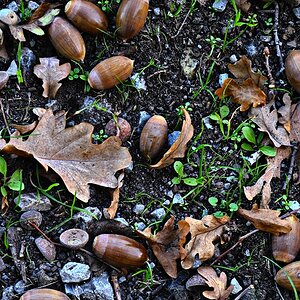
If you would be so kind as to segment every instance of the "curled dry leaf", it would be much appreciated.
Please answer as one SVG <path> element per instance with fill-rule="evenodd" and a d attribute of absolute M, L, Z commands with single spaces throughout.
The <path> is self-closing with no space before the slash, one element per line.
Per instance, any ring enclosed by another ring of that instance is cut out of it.
<path fill-rule="evenodd" d="M 6 50 L 4 42 L 4 35 L 2 30 L 0 27 L 0 57 L 1 57 L 5 60 L 9 59 L 9 57 Z"/>
<path fill-rule="evenodd" d="M 164 154 L 163 158 L 157 163 L 155 165 L 151 165 L 152 168 L 159 169 L 164 168 L 172 164 L 176 158 L 181 158 L 185 156 L 185 152 L 187 147 L 187 144 L 193 136 L 194 132 L 194 128 L 192 124 L 191 123 L 191 119 L 189 114 L 184 108 L 183 110 L 183 114 L 184 112 L 185 119 L 182 126 L 181 132 L 178 138 L 168 151 Z"/>
<path fill-rule="evenodd" d="M 82 123 L 69 128 L 65 128 L 66 122 L 66 115 L 63 111 L 55 116 L 51 110 L 47 110 L 41 117 L 35 129 L 27 139 L 23 140 L 17 130 L 13 135 L 9 142 L 2 149 L 3 152 L 26 156 L 32 156 L 43 165 L 46 170 L 50 167 L 62 178 L 67 188 L 72 194 L 76 194 L 77 198 L 86 203 L 89 199 L 89 189 L 88 184 L 90 183 L 115 189 L 118 185 L 118 179 L 114 176 L 116 172 L 129 166 L 131 162 L 131 157 L 127 148 L 121 146 L 121 140 L 117 137 L 110 137 L 101 144 L 97 145 L 93 144 L 91 138 L 94 127 L 90 124 L 86 123 Z"/>
<path fill-rule="evenodd" d="M 179 241 L 180 253 L 182 262 L 181 262 L 183 269 L 188 269 L 192 267 L 194 262 L 195 256 L 198 254 L 201 261 L 209 260 L 214 254 L 215 248 L 214 242 L 219 239 L 223 231 L 225 224 L 230 220 L 228 216 L 225 216 L 221 218 L 217 218 L 211 215 L 208 215 L 199 220 L 188 217 L 178 222 L 180 240 Z M 186 238 L 189 233 L 191 234 L 191 238 L 185 246 Z"/>
<path fill-rule="evenodd" d="M 224 300 L 228 298 L 232 291 L 234 287 L 231 285 L 227 288 L 227 277 L 225 273 L 223 272 L 222 271 L 219 278 L 215 270 L 211 267 L 207 266 L 202 266 L 204 267 L 199 267 L 197 270 L 200 275 L 204 278 L 207 285 L 214 289 L 211 291 L 204 291 L 203 294 L 206 298 L 211 299 L 220 300 Z"/>
<path fill-rule="evenodd" d="M 177 277 L 177 268 L 176 261 L 180 256 L 178 242 L 179 237 L 178 234 L 178 230 L 174 229 L 174 220 L 176 219 L 172 216 L 165 224 L 162 230 L 155 235 L 151 234 L 151 228 L 147 228 L 143 231 L 137 231 L 138 234 L 146 239 L 151 247 L 155 255 L 166 272 L 170 277 L 175 278 Z"/>
<path fill-rule="evenodd" d="M 277 149 L 276 156 L 271 158 L 267 158 L 267 164 L 268 166 L 264 173 L 257 181 L 253 186 L 248 186 L 244 187 L 244 193 L 247 199 L 251 200 L 258 194 L 262 191 L 262 197 L 260 207 L 264 208 L 268 208 L 268 204 L 271 198 L 271 180 L 274 178 L 280 178 L 280 174 L 281 164 L 283 160 L 289 157 L 291 150 L 289 147 L 281 147 Z"/>
<path fill-rule="evenodd" d="M 46 16 L 50 13 L 54 14 L 53 13 L 53 9 L 61 5 L 60 3 L 52 3 L 42 2 L 39 6 L 33 13 L 28 22 L 28 24 L 32 23 L 36 21 L 39 21 L 39 19 Z M 51 24 L 49 23 L 45 25 L 44 26 Z"/>
<path fill-rule="evenodd" d="M 278 122 L 278 112 L 275 106 L 274 102 L 271 102 L 264 106 L 265 107 L 254 108 L 250 111 L 253 116 L 253 122 L 259 126 L 259 131 L 266 132 L 274 144 L 275 147 L 286 146 L 290 146 L 290 139 L 288 133 L 283 126 L 277 124 Z"/>
<path fill-rule="evenodd" d="M 291 124 L 290 138 L 291 142 L 295 142 L 299 143 L 300 141 L 300 104 L 299 102 L 297 103 L 292 105 L 291 108 L 291 115 L 290 126 Z"/>
<path fill-rule="evenodd" d="M 291 227 L 288 220 L 282 219 L 279 217 L 280 211 L 273 210 L 269 209 L 260 209 L 255 203 L 250 211 L 245 209 L 239 208 L 238 213 L 253 224 L 256 228 L 262 231 L 270 233 L 277 235 L 281 233 L 288 233 L 291 229 Z"/>
<path fill-rule="evenodd" d="M 286 92 L 283 97 L 283 101 L 284 105 L 279 108 L 278 111 L 278 113 L 282 116 L 278 118 L 279 123 L 282 124 L 286 131 L 289 133 L 291 132 L 291 126 L 292 106 L 292 102 L 290 97 Z"/>
<path fill-rule="evenodd" d="M 62 65 L 59 65 L 59 59 L 52 57 L 48 58 L 40 58 L 40 65 L 36 65 L 34 68 L 34 74 L 39 78 L 43 80 L 43 87 L 44 89 L 43 96 L 46 97 L 54 98 L 58 90 L 62 85 L 59 81 L 67 77 L 71 71 L 71 67 L 70 63 L 66 63 Z"/>
<path fill-rule="evenodd" d="M 245 80 L 241 83 L 236 82 L 234 79 L 228 78 L 223 83 L 222 87 L 216 90 L 215 94 L 221 99 L 225 97 L 232 97 L 232 102 L 241 104 L 240 111 L 244 111 L 248 110 L 251 106 L 256 107 L 260 105 L 265 105 L 267 97 L 265 93 L 256 85 L 253 79 L 249 78 Z"/>

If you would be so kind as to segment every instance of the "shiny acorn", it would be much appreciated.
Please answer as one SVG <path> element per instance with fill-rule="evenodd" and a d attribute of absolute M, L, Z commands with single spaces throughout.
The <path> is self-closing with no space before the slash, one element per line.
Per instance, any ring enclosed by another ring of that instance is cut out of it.
<path fill-rule="evenodd" d="M 148 259 L 146 250 L 143 245 L 132 239 L 125 236 L 114 234 L 101 234 L 96 236 L 93 243 L 93 251 L 97 257 L 98 257 L 104 262 L 110 265 L 120 269 L 132 270 L 141 267 Z"/>
<path fill-rule="evenodd" d="M 45 288 L 41 288 L 43 289 L 33 289 L 28 291 L 24 294 L 21 296 L 20 300 L 70 300 L 70 298 L 68 296 L 61 292 L 56 290 Z"/>
<path fill-rule="evenodd" d="M 285 234 L 273 235 L 272 240 L 272 250 L 275 260 L 283 262 L 288 263 L 292 262 L 295 258 L 300 250 L 300 223 L 298 219 L 295 215 L 291 215 L 286 219 L 291 227 L 291 231 Z"/>
<path fill-rule="evenodd" d="M 152 159 L 156 158 L 161 151 L 165 144 L 167 140 L 168 126 L 166 121 L 164 117 L 157 115 L 155 115 L 148 120 L 143 129 L 140 138 L 140 150 L 143 156 L 147 159 Z"/>
<path fill-rule="evenodd" d="M 148 13 L 149 5 L 149 0 L 123 0 L 118 10 L 116 18 L 116 25 L 118 34 L 121 39 L 126 41 L 132 38 L 138 34 L 141 30 L 145 24 Z"/>
<path fill-rule="evenodd" d="M 92 70 L 89 75 L 88 80 L 89 83 L 92 88 L 100 90 L 107 89 L 111 88 L 123 81 L 127 79 L 131 74 L 133 70 L 134 61 L 124 56 L 114 56 L 103 61 L 96 65 Z"/>
<path fill-rule="evenodd" d="M 297 291 L 300 291 L 300 261 L 296 261 L 287 265 L 278 271 L 275 278 L 277 284 L 284 288 L 289 290 L 293 290 L 293 289 L 286 274 L 288 274 L 292 281 Z"/>
<path fill-rule="evenodd" d="M 82 31 L 86 32 L 93 35 L 101 34 L 102 31 L 107 31 L 108 25 L 108 20 L 106 16 L 99 7 L 92 3 L 88 1 L 82 0 L 71 0 L 66 4 L 65 9 L 65 13 L 69 20 L 78 28 Z"/>
<path fill-rule="evenodd" d="M 83 61 L 85 57 L 86 51 L 85 44 L 83 39 L 79 31 L 70 23 L 66 20 L 60 17 L 55 17 L 49 28 L 48 33 L 51 41 L 56 50 L 63 56 L 69 59 L 79 61 Z"/>
<path fill-rule="evenodd" d="M 285 72 L 288 80 L 292 87 L 299 93 L 300 93 L 300 50 L 292 50 L 288 55 L 285 61 Z"/>

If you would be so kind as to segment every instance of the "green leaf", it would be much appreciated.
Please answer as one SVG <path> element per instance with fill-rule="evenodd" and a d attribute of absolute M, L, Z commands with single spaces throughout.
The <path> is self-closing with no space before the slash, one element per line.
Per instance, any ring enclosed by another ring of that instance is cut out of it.
<path fill-rule="evenodd" d="M 271 157 L 275 157 L 277 152 L 275 148 L 268 146 L 264 146 L 258 149 L 265 155 Z"/>
<path fill-rule="evenodd" d="M 214 113 L 209 116 L 210 118 L 211 119 L 215 121 L 219 121 L 220 120 L 220 116 L 216 113 Z"/>
<path fill-rule="evenodd" d="M 198 184 L 198 182 L 196 178 L 184 178 L 183 181 L 186 185 L 191 186 L 197 186 Z"/>
<path fill-rule="evenodd" d="M 18 169 L 16 170 L 15 170 L 13 174 L 11 176 L 9 182 L 14 181 L 21 181 L 22 177 L 22 170 Z"/>
<path fill-rule="evenodd" d="M 217 205 L 218 201 L 219 200 L 215 197 L 210 197 L 209 196 L 208 201 L 210 204 L 211 205 L 214 207 Z"/>
<path fill-rule="evenodd" d="M 7 164 L 5 160 L 1 155 L 0 158 L 0 173 L 4 175 L 5 178 L 7 174 Z"/>
<path fill-rule="evenodd" d="M 242 128 L 242 131 L 244 136 L 247 140 L 249 142 L 253 144 L 256 144 L 256 139 L 255 134 L 252 128 L 248 126 L 246 126 Z"/>
<path fill-rule="evenodd" d="M 60 13 L 60 9 L 50 9 L 52 10 L 48 10 L 42 17 L 38 19 L 38 25 L 42 26 L 46 26 L 50 24 L 53 20 L 55 17 L 56 16 Z"/>
<path fill-rule="evenodd" d="M 239 206 L 235 203 L 230 203 L 229 208 L 230 211 L 233 212 L 237 211 L 239 208 Z"/>
<path fill-rule="evenodd" d="M 24 184 L 20 181 L 9 181 L 7 184 L 7 185 L 11 190 L 16 191 L 24 190 Z"/>
<path fill-rule="evenodd" d="M 223 119 L 229 115 L 230 111 L 228 106 L 224 105 L 220 107 L 220 115 L 222 119 Z"/>
<path fill-rule="evenodd" d="M 184 166 L 183 166 L 182 162 L 178 161 L 175 161 L 174 165 L 174 169 L 177 174 L 181 177 L 183 177 L 184 176 L 183 171 Z"/>
<path fill-rule="evenodd" d="M 1 186 L 0 189 L 2 196 L 5 197 L 7 196 L 7 192 L 4 186 Z"/>
<path fill-rule="evenodd" d="M 225 214 L 225 213 L 221 211 L 218 211 L 212 214 L 217 218 L 222 218 Z"/>
<path fill-rule="evenodd" d="M 172 179 L 172 183 L 176 185 L 179 184 L 180 184 L 181 180 L 179 177 L 175 177 Z"/>
<path fill-rule="evenodd" d="M 245 143 L 244 142 L 241 146 L 242 149 L 246 151 L 254 151 L 253 147 L 249 144 Z"/>

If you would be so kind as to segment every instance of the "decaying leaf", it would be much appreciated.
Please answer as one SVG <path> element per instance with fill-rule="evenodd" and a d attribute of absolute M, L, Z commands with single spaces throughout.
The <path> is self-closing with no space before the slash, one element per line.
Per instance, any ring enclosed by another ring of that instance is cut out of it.
<path fill-rule="evenodd" d="M 260 207 L 263 208 L 268 208 L 268 204 L 271 198 L 271 182 L 272 178 L 280 178 L 280 174 L 281 164 L 283 160 L 289 157 L 291 150 L 289 147 L 281 147 L 277 149 L 276 156 L 271 158 L 267 158 L 267 164 L 268 166 L 264 173 L 257 181 L 253 186 L 244 187 L 244 193 L 247 199 L 251 200 L 258 194 L 262 191 L 262 197 Z"/>
<path fill-rule="evenodd" d="M 300 103 L 296 103 L 291 106 L 291 119 L 290 121 L 291 125 L 290 138 L 291 142 L 300 142 Z"/>
<path fill-rule="evenodd" d="M 9 207 L 9 203 L 7 197 L 7 195 L 3 196 L 2 195 L 1 208 L 1 213 L 2 215 L 6 214 L 7 210 L 8 212 Z"/>
<path fill-rule="evenodd" d="M 12 124 L 12 125 L 21 135 L 26 134 L 32 131 L 33 131 L 37 124 L 37 123 L 35 120 L 33 123 L 29 124 L 20 125 L 16 124 Z"/>
<path fill-rule="evenodd" d="M 9 77 L 7 73 L 8 72 L 2 71 L 0 71 L 0 90 L 4 88 L 6 85 L 8 81 Z"/>
<path fill-rule="evenodd" d="M 277 235 L 283 233 L 287 233 L 292 229 L 288 221 L 279 217 L 280 211 L 273 210 L 269 209 L 263 209 L 259 208 L 255 203 L 250 211 L 245 209 L 239 208 L 238 213 L 253 224 L 256 228 L 262 231 L 270 233 Z"/>
<path fill-rule="evenodd" d="M 278 120 L 280 124 L 282 124 L 286 131 L 289 133 L 291 132 L 291 120 L 292 112 L 291 114 L 292 108 L 292 102 L 290 97 L 286 92 L 283 97 L 283 101 L 284 105 L 278 109 L 278 113 L 281 115 Z"/>
<path fill-rule="evenodd" d="M 256 86 L 262 89 L 267 80 L 267 77 L 259 73 L 255 73 L 252 69 L 252 62 L 246 56 L 242 56 L 241 59 L 234 64 L 229 64 L 228 67 L 230 71 L 237 79 L 242 80 L 246 80 L 249 78 L 251 78 Z"/>
<path fill-rule="evenodd" d="M 214 290 L 210 291 L 204 291 L 203 294 L 206 298 L 211 299 L 220 300 L 224 300 L 228 298 L 232 291 L 234 287 L 231 285 L 227 288 L 226 289 L 227 283 L 227 277 L 225 273 L 223 272 L 222 271 L 219 278 L 216 272 L 212 267 L 206 266 L 202 266 L 197 269 L 197 270 L 199 274 L 203 277 L 204 277 L 206 284 Z"/>
<path fill-rule="evenodd" d="M 201 261 L 209 260 L 214 254 L 215 247 L 214 242 L 219 239 L 223 231 L 225 224 L 229 221 L 229 217 L 225 216 L 221 218 L 217 218 L 211 215 L 208 215 L 199 220 L 188 217 L 178 222 L 179 232 L 179 242 L 182 268 L 187 269 L 192 267 L 194 262 L 195 256 L 198 254 Z M 185 246 L 186 238 L 189 233 L 191 234 L 191 239 Z"/>
<path fill-rule="evenodd" d="M 114 176 L 116 172 L 129 166 L 131 162 L 131 157 L 127 148 L 121 146 L 121 140 L 117 137 L 110 137 L 101 144 L 97 145 L 91 143 L 91 138 L 94 127 L 90 124 L 86 123 L 82 123 L 69 128 L 65 128 L 66 122 L 66 113 L 61 113 L 56 116 L 51 110 L 47 110 L 40 120 L 32 134 L 25 140 L 21 138 L 19 132 L 15 132 L 8 143 L 3 147 L 2 151 L 8 153 L 14 153 L 18 155 L 32 156 L 41 163 L 46 170 L 50 167 L 61 177 L 69 191 L 77 196 L 81 200 L 85 202 L 89 201 L 89 189 L 88 184 L 90 183 L 115 189 L 118 185 L 118 179 Z"/>
<path fill-rule="evenodd" d="M 39 6 L 33 13 L 28 22 L 28 24 L 32 23 L 36 21 L 40 21 L 41 18 L 50 13 L 53 14 L 53 9 L 54 9 L 62 4 L 58 3 L 52 3 L 42 2 Z M 58 10 L 54 10 L 56 14 L 57 11 Z M 51 24 L 49 23 L 45 25 L 44 26 Z M 58 12 L 59 14 L 59 9 Z"/>
<path fill-rule="evenodd" d="M 6 50 L 4 42 L 4 35 L 2 30 L 0 27 L 0 57 L 1 57 L 6 60 L 9 58 L 9 57 Z"/>
<path fill-rule="evenodd" d="M 180 256 L 178 242 L 179 237 L 178 236 L 178 230 L 174 228 L 174 220 L 176 219 L 172 215 L 169 220 L 165 224 L 162 230 L 154 235 L 151 232 L 150 226 L 143 231 L 137 231 L 138 234 L 147 240 L 153 251 L 158 260 L 168 275 L 173 278 L 177 278 L 177 268 L 176 261 Z"/>
<path fill-rule="evenodd" d="M 194 132 L 194 128 L 192 124 L 191 123 L 191 119 L 189 114 L 184 108 L 183 110 L 185 118 L 185 119 L 182 126 L 181 132 L 178 138 L 168 151 L 164 154 L 163 158 L 157 163 L 155 165 L 151 165 L 152 168 L 159 169 L 164 168 L 172 164 L 176 158 L 181 158 L 185 156 L 186 148 L 187 148 L 187 144 L 193 136 Z"/>
<path fill-rule="evenodd" d="M 290 140 L 289 136 L 287 132 L 283 126 L 277 124 L 278 122 L 278 112 L 273 101 L 262 107 L 256 108 L 251 110 L 251 113 L 254 117 L 252 121 L 258 125 L 260 131 L 266 132 L 274 144 L 275 147 L 286 146 L 290 146 Z"/>
<path fill-rule="evenodd" d="M 235 2 L 238 8 L 242 10 L 244 12 L 248 12 L 249 8 L 250 10 L 251 4 L 248 0 L 235 0 Z"/>
<path fill-rule="evenodd" d="M 71 66 L 69 62 L 59 66 L 59 59 L 52 57 L 49 58 L 40 58 L 40 65 L 34 66 L 34 74 L 39 78 L 43 80 L 43 87 L 44 89 L 43 96 L 46 97 L 54 98 L 58 90 L 62 84 L 58 82 L 60 81 L 68 76 L 71 70 Z"/>

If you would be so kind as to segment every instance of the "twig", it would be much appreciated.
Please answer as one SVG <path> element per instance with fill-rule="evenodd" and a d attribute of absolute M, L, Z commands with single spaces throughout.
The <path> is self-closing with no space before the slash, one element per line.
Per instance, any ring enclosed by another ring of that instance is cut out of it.
<path fill-rule="evenodd" d="M 268 73 L 269 81 L 270 81 L 269 88 L 275 88 L 275 81 L 272 74 L 269 62 L 269 58 L 270 54 L 269 49 L 268 47 L 265 47 L 263 53 L 265 57 L 265 65 Z"/>
<path fill-rule="evenodd" d="M 280 47 L 280 42 L 278 34 L 279 20 L 279 5 L 277 1 L 274 1 L 275 7 L 274 26 L 274 31 L 273 29 L 274 35 L 274 40 L 276 48 L 276 52 L 278 59 L 279 57 L 280 70 L 276 73 L 276 77 L 280 75 L 284 70 L 285 69 L 282 55 Z"/>
<path fill-rule="evenodd" d="M 284 219 L 288 217 L 293 214 L 297 214 L 300 210 L 300 208 L 296 209 L 292 211 L 288 212 L 280 217 L 282 219 Z"/>
<path fill-rule="evenodd" d="M 61 244 L 55 243 L 40 229 L 34 222 L 28 221 L 26 222 L 29 224 L 36 230 L 48 241 L 52 244 L 56 245 L 60 245 Z"/>
<path fill-rule="evenodd" d="M 191 12 L 191 10 L 190 8 L 184 19 L 181 25 L 177 31 L 177 33 L 173 36 L 171 36 L 172 39 L 176 38 L 178 36 L 186 22 L 186 21 L 189 16 Z"/>
<path fill-rule="evenodd" d="M 248 290 L 253 289 L 254 289 L 254 285 L 250 284 L 252 285 L 250 285 L 242 292 L 233 300 L 238 300 L 242 298 L 248 291 Z"/>
<path fill-rule="evenodd" d="M 6 116 L 4 110 L 3 104 L 2 102 L 3 98 L 0 98 L 0 105 L 1 109 L 4 122 L 7 130 L 10 136 L 12 134 L 9 128 L 9 127 Z"/>
<path fill-rule="evenodd" d="M 111 277 L 111 281 L 112 281 L 115 294 L 117 300 L 122 300 L 121 294 L 120 291 L 120 287 L 118 281 L 118 277 L 116 273 L 114 272 L 112 272 Z"/>
<path fill-rule="evenodd" d="M 285 190 L 290 182 L 291 181 L 294 167 L 297 153 L 298 149 L 298 143 L 297 143 L 292 146 L 292 152 L 288 174 L 286 181 L 284 182 L 283 189 Z"/>
<path fill-rule="evenodd" d="M 230 252 L 239 245 L 246 239 L 250 236 L 259 231 L 260 230 L 256 229 L 252 231 L 239 238 L 238 242 L 236 243 L 230 248 L 220 255 L 217 259 L 213 261 L 210 265 L 211 266 L 213 265 Z"/>

